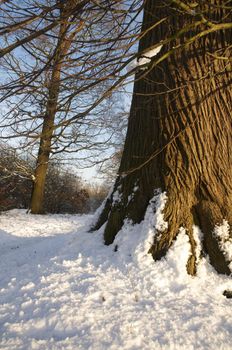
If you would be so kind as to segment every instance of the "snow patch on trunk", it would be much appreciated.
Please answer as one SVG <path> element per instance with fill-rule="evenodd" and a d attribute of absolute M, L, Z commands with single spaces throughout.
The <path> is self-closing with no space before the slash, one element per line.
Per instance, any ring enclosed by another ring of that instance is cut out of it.
<path fill-rule="evenodd" d="M 195 252 L 196 258 L 196 264 L 198 265 L 200 262 L 201 257 L 202 253 L 202 246 L 203 234 L 198 226 L 194 225 L 193 226 L 193 237 L 196 244 Z"/>
<path fill-rule="evenodd" d="M 224 222 L 220 225 L 215 226 L 214 232 L 213 233 L 214 235 L 217 239 L 219 243 L 219 246 L 225 257 L 226 261 L 230 262 L 229 267 L 232 273 L 232 238 L 230 235 L 230 227 L 229 223 L 225 220 L 222 221 Z"/>
<path fill-rule="evenodd" d="M 155 235 L 160 234 L 168 228 L 168 223 L 164 221 L 164 217 L 163 212 L 167 199 L 166 193 L 160 193 L 158 190 L 152 199 L 151 199 L 146 212 L 144 220 L 139 224 L 133 225 L 131 221 L 126 220 L 122 228 L 117 235 L 114 242 L 114 246 L 117 246 L 117 253 L 120 257 L 120 260 L 127 262 L 132 259 L 135 264 L 141 268 L 146 268 L 150 269 L 150 265 L 154 265 L 154 261 L 152 257 L 148 252 L 153 242 Z M 166 256 L 162 260 L 168 265 L 167 267 L 176 277 L 184 275 L 188 279 L 186 268 L 187 261 L 191 253 L 189 239 L 184 228 L 180 228 L 180 231 L 175 242 L 169 250 Z"/>

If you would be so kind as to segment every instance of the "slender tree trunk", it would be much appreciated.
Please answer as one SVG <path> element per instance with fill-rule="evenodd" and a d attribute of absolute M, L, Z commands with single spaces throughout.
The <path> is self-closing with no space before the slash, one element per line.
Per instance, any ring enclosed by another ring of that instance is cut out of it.
<path fill-rule="evenodd" d="M 45 185 L 46 177 L 51 150 L 52 139 L 54 130 L 55 120 L 60 89 L 61 79 L 61 71 L 63 66 L 65 55 L 67 54 L 70 47 L 75 36 L 80 29 L 79 25 L 68 36 L 67 32 L 70 25 L 67 15 L 68 11 L 72 15 L 72 6 L 75 4 L 68 2 L 65 7 L 61 0 L 61 19 L 65 17 L 65 20 L 61 21 L 60 29 L 58 38 L 59 38 L 54 54 L 54 60 L 50 83 L 49 86 L 48 97 L 42 131 L 40 138 L 40 144 L 34 178 L 34 182 L 32 192 L 30 208 L 31 208 L 31 213 L 36 214 L 41 214 L 43 211 L 43 202 L 45 190 Z"/>
<path fill-rule="evenodd" d="M 123 224 L 125 217 L 130 219 L 135 223 L 142 221 L 149 201 L 153 196 L 156 188 L 166 192 L 168 200 L 164 212 L 165 219 L 168 223 L 168 229 L 155 237 L 150 252 L 156 260 L 164 256 L 176 237 L 181 226 L 185 227 L 190 241 L 192 253 L 187 265 L 188 272 L 193 275 L 196 271 L 195 243 L 192 231 L 193 224 L 199 225 L 204 235 L 204 248 L 216 270 L 221 273 L 230 273 L 229 265 L 220 249 L 217 241 L 213 234 L 214 227 L 225 219 L 232 225 L 232 117 L 231 72 L 230 49 L 232 38 L 231 30 L 220 30 L 199 38 L 183 49 L 177 50 L 165 60 L 145 74 L 145 71 L 139 72 L 136 77 L 127 135 L 118 177 L 115 184 L 113 193 L 108 200 L 95 228 L 99 228 L 107 220 L 104 236 L 106 244 L 111 244 Z M 141 39 L 139 50 L 142 51 L 176 33 L 187 25 L 192 24 L 196 19 L 194 15 L 175 10 L 168 1 L 159 1 L 147 0 L 145 4 L 143 30 L 165 17 L 164 22 Z M 231 20 L 231 14 L 226 17 L 226 9 L 221 7 L 222 2 L 218 0 L 211 0 L 202 5 L 209 19 L 216 22 Z M 195 29 L 165 45 L 159 53 L 160 57 L 166 52 L 173 49 L 173 46 L 182 44 L 207 27 L 202 23 L 199 28 Z M 115 202 L 113 198 L 116 191 L 120 193 L 120 200 Z M 133 196 L 133 200 L 128 201 L 136 185 L 138 189 Z"/>
<path fill-rule="evenodd" d="M 61 58 L 61 51 L 57 57 L 57 61 L 55 64 L 53 69 L 52 76 L 49 88 L 49 93 L 42 131 L 40 138 L 40 143 L 37 161 L 35 172 L 35 176 L 31 199 L 31 213 L 36 214 L 41 214 L 43 211 L 43 201 L 45 189 L 45 183 L 51 149 L 52 138 L 54 129 L 54 124 L 57 107 L 60 85 L 61 65 L 62 67 Z"/>
<path fill-rule="evenodd" d="M 32 191 L 31 202 L 31 206 L 30 204 L 32 214 L 39 214 L 43 213 L 43 203 L 45 188 L 45 183 L 48 166 L 49 159 L 51 151 L 51 146 L 53 131 L 55 116 L 55 110 L 54 113 L 47 114 L 47 115 L 44 119 L 43 127 L 41 136 L 39 149 L 37 161 L 34 178 L 34 182 Z"/>

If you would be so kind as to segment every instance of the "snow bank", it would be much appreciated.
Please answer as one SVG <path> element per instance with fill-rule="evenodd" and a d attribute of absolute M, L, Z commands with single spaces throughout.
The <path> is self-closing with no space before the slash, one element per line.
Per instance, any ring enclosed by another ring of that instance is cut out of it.
<path fill-rule="evenodd" d="M 69 215 L 39 216 L 27 215 L 22 211 L 12 211 L 0 215 L 0 269 L 1 273 L 0 288 L 0 348 L 12 350 L 41 349 L 76 349 L 112 350 L 171 349 L 221 349 L 228 350 L 232 348 L 232 325 L 231 300 L 225 298 L 222 294 L 225 289 L 232 289 L 230 277 L 217 275 L 204 258 L 200 262 L 198 276 L 194 278 L 187 275 L 184 268 L 189 255 L 189 242 L 185 231 L 181 229 L 177 239 L 165 258 L 155 264 L 147 251 L 157 230 L 165 229 L 167 224 L 163 221 L 162 211 L 166 200 L 165 194 L 157 194 L 151 202 L 144 220 L 140 225 L 133 225 L 127 221 L 117 237 L 114 245 L 107 247 L 103 244 L 102 229 L 95 233 L 87 233 L 93 217 Z M 114 251 L 116 243 L 119 249 Z"/>

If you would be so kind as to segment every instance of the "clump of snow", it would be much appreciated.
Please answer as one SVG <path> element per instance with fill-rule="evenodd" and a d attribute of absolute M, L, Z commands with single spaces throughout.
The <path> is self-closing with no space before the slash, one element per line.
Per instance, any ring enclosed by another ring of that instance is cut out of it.
<path fill-rule="evenodd" d="M 121 201 L 121 184 L 119 184 L 115 190 L 114 187 L 112 189 L 107 197 L 108 198 L 110 198 L 112 195 L 112 206 L 116 205 L 117 203 Z"/>
<path fill-rule="evenodd" d="M 117 248 L 119 255 L 122 255 L 123 260 L 129 253 L 129 256 L 133 256 L 133 259 L 137 261 L 138 265 L 139 263 L 146 261 L 149 265 L 152 260 L 151 254 L 148 254 L 149 249 L 153 243 L 154 235 L 163 231 L 167 228 L 168 224 L 164 220 L 163 215 L 163 211 L 167 198 L 165 193 L 161 193 L 158 191 L 151 200 L 148 207 L 143 221 L 141 224 L 133 225 L 130 220 L 126 220 L 122 228 L 117 235 L 115 239 L 114 244 Z M 131 238 L 133 234 L 133 242 Z"/>
<path fill-rule="evenodd" d="M 144 245 L 142 249 L 142 252 L 146 254 L 149 250 L 153 243 L 154 237 L 154 235 L 160 234 L 167 229 L 168 225 L 168 223 L 164 221 L 163 212 L 167 199 L 166 193 L 160 193 L 158 190 L 157 192 L 152 199 L 151 199 L 145 215 L 142 232 L 147 234 L 142 238 L 144 241 Z M 138 245 L 137 252 L 139 248 L 139 246 Z"/>
<path fill-rule="evenodd" d="M 195 253 L 196 258 L 196 262 L 197 266 L 199 264 L 202 253 L 202 243 L 203 235 L 199 227 L 195 225 L 193 225 L 193 237 L 196 244 Z"/>
<path fill-rule="evenodd" d="M 167 224 L 163 220 L 162 211 L 165 205 L 166 195 L 158 192 L 151 202 L 144 219 L 140 224 L 133 225 L 127 220 L 112 246 L 103 245 L 103 233 L 102 229 L 95 233 L 88 232 L 93 216 L 65 215 L 50 215 L 38 216 L 28 215 L 23 211 L 11 211 L 0 215 L 0 342 L 0 349 L 15 350 L 33 349 L 44 350 L 79 349 L 110 350 L 187 349 L 212 350 L 219 349 L 230 350 L 232 345 L 232 315 L 229 305 L 231 301 L 222 295 L 223 291 L 232 289 L 231 277 L 216 274 L 204 257 L 199 261 L 198 274 L 195 278 L 187 275 L 185 267 L 190 251 L 188 237 L 183 228 L 165 258 L 155 263 L 147 252 L 157 231 L 165 229 Z M 118 250 L 114 251 L 115 244 L 118 244 Z"/>
<path fill-rule="evenodd" d="M 139 187 L 138 185 L 135 185 L 132 191 L 132 192 L 128 197 L 127 203 L 129 204 L 134 198 L 135 197 L 135 193 L 138 191 Z"/>
<path fill-rule="evenodd" d="M 138 58 L 133 60 L 133 61 L 129 63 L 127 67 L 127 71 L 130 71 L 136 68 L 136 67 L 140 67 L 145 65 L 150 63 L 153 57 L 155 57 L 161 50 L 163 46 L 164 45 L 160 45 L 156 47 L 149 50 L 149 49 Z"/>
<path fill-rule="evenodd" d="M 216 225 L 214 232 L 215 237 L 217 238 L 219 242 L 219 246 L 225 257 L 228 262 L 230 262 L 229 267 L 232 273 L 232 237 L 230 237 L 230 227 L 229 223 L 225 220 L 224 219 L 221 225 Z"/>
<path fill-rule="evenodd" d="M 121 197 L 120 189 L 118 189 L 113 193 L 113 197 L 112 206 L 118 203 L 119 201 L 120 203 Z"/>
<path fill-rule="evenodd" d="M 147 51 L 137 60 L 137 65 L 140 66 L 150 63 L 151 59 L 158 54 L 161 50 L 163 45 L 161 45 L 157 47 Z"/>

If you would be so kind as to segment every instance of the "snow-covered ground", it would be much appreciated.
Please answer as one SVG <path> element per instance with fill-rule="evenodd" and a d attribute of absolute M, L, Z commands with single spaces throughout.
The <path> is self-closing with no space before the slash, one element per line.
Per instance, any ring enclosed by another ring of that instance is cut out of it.
<path fill-rule="evenodd" d="M 149 211 L 144 222 L 133 227 L 129 224 L 120 232 L 114 245 L 107 247 L 103 245 L 102 231 L 95 233 L 87 233 L 92 216 L 64 215 L 51 215 L 39 216 L 27 215 L 23 210 L 13 210 L 0 215 L 0 349 L 16 350 L 43 349 L 67 349 L 74 350 L 83 349 L 96 350 L 121 349 L 140 350 L 179 349 L 189 350 L 193 349 L 232 350 L 232 299 L 224 298 L 223 291 L 232 288 L 231 278 L 217 275 L 209 265 L 205 258 L 201 260 L 197 277 L 191 277 L 186 274 L 185 267 L 189 252 L 189 242 L 183 230 L 180 235 L 165 259 L 155 263 L 146 252 L 151 241 L 153 228 L 162 222 L 161 212 L 157 211 L 156 217 L 151 219 Z M 116 243 L 119 250 L 114 251 Z"/>

